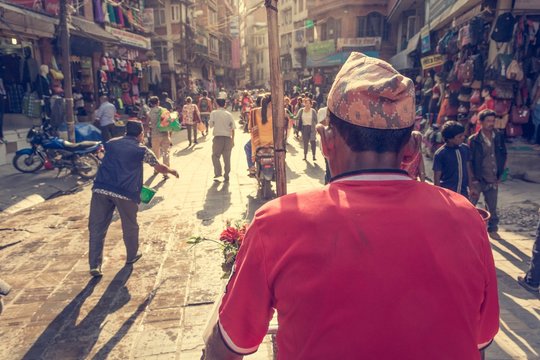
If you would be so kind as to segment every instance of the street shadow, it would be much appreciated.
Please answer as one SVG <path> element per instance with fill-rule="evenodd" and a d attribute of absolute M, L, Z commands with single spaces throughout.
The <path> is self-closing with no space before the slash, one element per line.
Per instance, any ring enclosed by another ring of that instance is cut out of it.
<path fill-rule="evenodd" d="M 294 146 L 288 142 L 287 143 L 287 147 L 286 145 L 287 152 L 293 156 L 297 155 L 298 153 L 298 151 L 295 146 Z"/>
<path fill-rule="evenodd" d="M 300 176 L 301 175 L 294 171 L 290 168 L 288 163 L 286 163 L 286 171 L 287 181 L 296 179 L 300 177 Z"/>
<path fill-rule="evenodd" d="M 495 241 L 491 241 L 492 248 L 504 257 L 515 266 L 524 272 L 528 270 L 528 263 L 532 257 L 526 254 L 519 249 L 514 245 L 505 240 L 499 235 L 490 234 L 490 238 Z"/>
<path fill-rule="evenodd" d="M 173 154 L 173 156 L 179 157 L 183 156 L 187 156 L 191 154 L 195 151 L 195 147 L 191 145 L 179 150 L 176 150 Z"/>
<path fill-rule="evenodd" d="M 145 310 L 151 303 L 154 298 L 156 294 L 158 289 L 151 291 L 145 299 L 137 308 L 134 312 L 122 325 L 115 335 L 112 336 L 107 343 L 103 345 L 101 349 L 91 358 L 94 360 L 107 359 L 109 354 L 124 337 L 128 333 L 130 329 L 135 323 L 137 319 Z"/>
<path fill-rule="evenodd" d="M 306 164 L 307 165 L 306 169 L 305 174 L 314 179 L 319 181 L 323 186 L 324 184 L 325 174 L 325 170 L 320 167 L 318 163 L 311 164 L 313 163 L 309 162 L 309 160 Z"/>
<path fill-rule="evenodd" d="M 265 200 L 259 197 L 260 196 L 255 197 L 251 195 L 247 195 L 247 205 L 246 210 L 243 214 L 243 218 L 244 218 L 246 223 L 250 224 L 257 210 L 261 207 L 267 202 L 271 200 L 272 199 L 266 200 Z"/>
<path fill-rule="evenodd" d="M 521 287 L 514 278 L 501 270 L 497 270 L 497 281 L 499 289 L 499 304 L 501 309 L 500 322 L 500 334 L 508 338 L 504 340 L 505 346 L 501 348 L 497 343 L 497 336 L 493 345 L 488 348 L 485 359 L 496 358 L 513 358 L 512 354 L 508 353 L 505 349 L 518 348 L 525 354 L 527 359 L 538 358 L 538 354 L 537 349 L 539 344 L 540 322 L 538 322 L 538 311 L 531 307 L 525 307 L 517 301 L 523 300 L 528 301 L 538 298 Z M 512 344 L 506 344 L 509 340 Z"/>
<path fill-rule="evenodd" d="M 0 176 L 0 212 L 24 201 L 27 197 L 37 195 L 44 199 L 51 199 L 63 195 L 67 195 L 79 191 L 85 184 L 89 184 L 89 181 L 82 181 L 78 176 L 64 173 L 57 174 L 57 171 L 41 170 L 33 174 L 14 173 Z M 17 184 L 17 191 L 13 192 L 14 184 Z"/>
<path fill-rule="evenodd" d="M 92 293 L 100 278 L 92 278 L 84 289 L 75 297 L 49 325 L 24 356 L 22 360 L 32 360 L 41 358 L 60 359 L 67 356 L 79 359 L 85 359 L 98 339 L 104 322 L 109 314 L 114 313 L 130 301 L 131 297 L 126 285 L 134 267 L 126 265 L 119 271 L 111 282 L 94 308 L 77 325 L 77 320 L 82 306 L 86 300 Z"/>
<path fill-rule="evenodd" d="M 205 202 L 202 209 L 196 213 L 198 219 L 202 220 L 204 225 L 209 225 L 213 223 L 216 216 L 223 214 L 227 211 L 232 204 L 231 201 L 231 193 L 229 189 L 229 182 L 223 182 L 223 183 L 214 181 L 208 190 L 205 198 Z"/>

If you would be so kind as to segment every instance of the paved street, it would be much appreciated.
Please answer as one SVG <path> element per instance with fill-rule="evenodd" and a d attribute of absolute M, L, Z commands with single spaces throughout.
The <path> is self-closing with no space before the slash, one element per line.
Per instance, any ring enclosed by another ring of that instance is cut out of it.
<path fill-rule="evenodd" d="M 190 236 L 199 235 L 217 238 L 227 219 L 250 219 L 261 203 L 257 198 L 256 181 L 247 176 L 245 156 L 243 148 L 248 136 L 237 131 L 230 183 L 214 183 L 211 161 L 211 138 L 203 139 L 193 148 L 187 148 L 185 131 L 175 135 L 171 163 L 180 173 L 180 178 L 161 182 L 161 177 L 147 178 L 153 171 L 146 167 L 146 181 L 159 189 L 154 200 L 148 205 L 141 205 L 139 216 L 143 257 L 132 269 L 124 267 L 125 253 L 119 220 L 116 216 L 107 236 L 103 279 L 90 280 L 87 263 L 88 241 L 87 221 L 90 195 L 89 185 L 74 194 L 55 198 L 14 214 L 0 213 L 0 276 L 13 286 L 13 291 L 6 300 L 7 306 L 0 320 L 0 359 L 199 359 L 203 342 L 201 336 L 211 308 L 223 285 L 221 277 L 221 255 L 211 243 L 204 243 L 192 248 L 186 242 Z M 498 272 L 501 307 L 501 329 L 495 343 L 488 352 L 487 359 L 540 359 L 540 303 L 536 297 L 522 289 L 514 279 L 528 267 L 540 196 L 540 185 L 514 180 L 503 184 L 501 189 L 502 227 L 499 238 L 492 241 Z M 289 192 L 322 186 L 324 174 L 324 161 L 320 153 L 317 161 L 303 162 L 300 143 L 291 137 L 287 156 Z M 271 359 L 271 349 L 268 339 L 250 359 Z"/>

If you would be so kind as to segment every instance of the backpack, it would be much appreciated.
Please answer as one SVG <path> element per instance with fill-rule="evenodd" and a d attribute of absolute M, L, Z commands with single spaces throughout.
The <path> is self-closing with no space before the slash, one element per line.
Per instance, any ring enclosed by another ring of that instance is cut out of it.
<path fill-rule="evenodd" d="M 484 38 L 485 27 L 485 23 L 483 19 L 479 17 L 474 17 L 470 22 L 469 27 L 469 31 L 471 43 L 472 46 L 481 44 Z"/>
<path fill-rule="evenodd" d="M 494 29 L 491 35 L 491 39 L 497 42 L 505 43 L 511 41 L 513 34 L 515 22 L 515 17 L 509 12 L 502 14 L 498 16 Z"/>
<path fill-rule="evenodd" d="M 200 111 L 203 112 L 208 112 L 210 107 L 209 106 L 208 99 L 206 98 L 202 98 L 204 99 L 201 99 L 200 107 Z"/>

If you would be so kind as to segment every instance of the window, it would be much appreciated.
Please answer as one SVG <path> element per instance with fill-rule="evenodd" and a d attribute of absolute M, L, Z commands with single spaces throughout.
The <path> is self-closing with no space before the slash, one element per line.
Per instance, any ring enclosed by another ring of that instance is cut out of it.
<path fill-rule="evenodd" d="M 358 26 L 357 37 L 382 37 L 384 28 L 384 20 L 383 16 L 379 13 L 374 12 L 369 14 L 365 17 L 358 17 Z"/>
<path fill-rule="evenodd" d="M 219 43 L 217 38 L 213 36 L 210 36 L 209 41 L 209 50 L 212 52 L 217 53 L 219 49 Z"/>
<path fill-rule="evenodd" d="M 289 8 L 289 9 L 284 10 L 282 16 L 282 25 L 288 25 L 292 23 L 292 9 Z"/>
<path fill-rule="evenodd" d="M 85 9 L 84 0 L 74 0 L 72 1 L 73 11 L 74 9 L 73 14 L 84 17 L 85 13 Z"/>
<path fill-rule="evenodd" d="M 174 4 L 176 5 L 171 5 L 171 22 L 174 23 L 179 23 L 181 20 L 181 12 L 180 5 Z"/>
<path fill-rule="evenodd" d="M 158 42 L 154 43 L 153 41 L 152 48 L 156 55 L 156 59 L 161 62 L 164 63 L 164 62 L 168 62 L 168 58 L 167 54 L 168 54 L 167 50 L 167 46 L 165 42 Z"/>
<path fill-rule="evenodd" d="M 165 8 L 161 7 L 159 8 L 154 8 L 154 22 L 156 26 L 165 25 L 166 23 L 166 21 Z"/>
<path fill-rule="evenodd" d="M 406 31 L 407 36 L 407 40 L 412 38 L 416 33 L 416 16 L 409 16 L 407 19 L 407 33 Z"/>
<path fill-rule="evenodd" d="M 304 1 L 306 0 L 298 0 L 298 12 L 300 12 L 304 11 Z"/>
<path fill-rule="evenodd" d="M 209 9 L 209 24 L 214 26 L 218 24 L 218 19 L 217 12 L 215 10 Z"/>

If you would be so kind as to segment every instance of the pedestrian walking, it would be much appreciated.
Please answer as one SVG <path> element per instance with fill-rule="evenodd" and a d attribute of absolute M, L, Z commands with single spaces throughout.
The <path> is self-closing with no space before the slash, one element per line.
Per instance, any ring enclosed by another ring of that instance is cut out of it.
<path fill-rule="evenodd" d="M 213 111 L 210 115 L 209 125 L 213 128 L 213 132 L 212 159 L 214 170 L 214 181 L 218 181 L 218 178 L 223 175 L 225 183 L 229 181 L 231 153 L 232 149 L 234 146 L 234 131 L 235 127 L 234 120 L 230 112 L 224 109 L 227 100 L 221 99 L 216 99 L 218 109 Z M 222 170 L 220 159 L 223 156 L 224 169 Z"/>
<path fill-rule="evenodd" d="M 170 156 L 171 140 L 169 132 L 161 130 L 160 125 L 161 121 L 170 116 L 170 112 L 164 108 L 160 106 L 160 101 L 158 97 L 154 96 L 149 99 L 149 104 L 150 110 L 147 116 L 148 120 L 147 121 L 151 134 L 151 142 L 153 151 L 158 160 L 161 159 L 166 166 L 170 166 Z M 168 174 L 164 174 L 164 179 L 168 178 Z M 153 175 L 157 175 L 156 171 Z"/>
<path fill-rule="evenodd" d="M 475 196 L 471 197 L 472 203 L 476 205 L 479 199 L 479 193 L 483 194 L 486 206 L 491 215 L 488 225 L 488 232 L 497 232 L 498 228 L 499 218 L 497 212 L 498 184 L 504 171 L 507 157 L 507 151 L 503 135 L 494 128 L 496 115 L 494 111 L 490 110 L 484 110 L 479 115 L 479 119 L 481 126 L 481 130 L 470 137 L 469 144 L 471 151 L 472 171 L 473 175 L 471 185 L 474 189 Z"/>
<path fill-rule="evenodd" d="M 99 98 L 101 103 L 95 114 L 95 118 L 99 125 L 101 132 L 102 140 L 104 143 L 108 141 L 115 136 L 115 123 L 116 107 L 111 103 L 106 95 L 104 95 Z"/>
<path fill-rule="evenodd" d="M 317 112 L 312 106 L 312 101 L 309 97 L 305 97 L 303 101 L 304 107 L 299 110 L 296 116 L 301 125 L 300 130 L 301 128 L 302 135 L 304 154 L 304 161 L 307 161 L 307 155 L 309 151 L 310 144 L 313 158 L 313 161 L 316 161 L 316 130 L 315 128 L 317 124 Z"/>
<path fill-rule="evenodd" d="M 194 144 L 198 144 L 197 137 L 197 124 L 201 121 L 201 117 L 198 106 L 193 103 L 192 97 L 186 97 L 186 102 L 183 107 L 182 114 L 182 123 L 187 127 L 189 146 L 191 146 L 193 142 Z"/>
<path fill-rule="evenodd" d="M 328 96 L 329 126 L 317 126 L 324 155 L 328 159 L 333 177 L 330 184 L 321 188 L 282 196 L 263 205 L 256 213 L 243 240 L 233 272 L 215 317 L 205 336 L 207 359 L 236 359 L 256 351 L 265 336 L 274 310 L 278 316 L 277 346 L 280 359 L 480 359 L 479 352 L 492 342 L 498 330 L 499 314 L 496 271 L 488 237 L 482 219 L 469 201 L 451 191 L 413 180 L 399 167 L 403 148 L 409 139 L 415 120 L 413 84 L 384 61 L 353 52 L 338 74 Z"/>
<path fill-rule="evenodd" d="M 525 275 L 521 276 L 518 276 L 518 283 L 527 290 L 533 293 L 537 294 L 539 293 L 540 279 L 540 220 L 539 220 L 536 232 L 536 238 L 533 247 L 532 252 L 532 256 L 529 268 Z"/>
<path fill-rule="evenodd" d="M 160 101 L 161 106 L 170 112 L 174 110 L 174 101 L 170 98 L 168 93 L 166 92 L 162 92 L 161 96 Z"/>
<path fill-rule="evenodd" d="M 442 134 L 445 144 L 437 150 L 434 156 L 433 168 L 434 174 L 434 184 L 453 191 L 469 198 L 469 180 L 472 176 L 471 161 L 471 153 L 468 145 L 464 144 L 465 136 L 465 127 L 461 124 L 455 121 L 448 121 L 443 125 Z"/>
<path fill-rule="evenodd" d="M 171 174 L 178 177 L 178 172 L 159 162 L 154 153 L 141 143 L 144 139 L 143 126 L 140 121 L 129 120 L 126 125 L 126 135 L 113 139 L 105 144 L 105 154 L 93 186 L 88 227 L 89 231 L 89 256 L 90 274 L 95 277 L 102 275 L 103 252 L 105 237 L 115 209 L 118 210 L 122 226 L 123 238 L 126 249 L 126 264 L 133 264 L 143 255 L 139 250 L 139 226 L 137 220 L 138 205 L 140 201 L 140 195 L 143 184 L 143 162 L 153 166 L 156 171 L 165 174 Z"/>
<path fill-rule="evenodd" d="M 206 128 L 206 130 L 202 132 L 202 135 L 205 136 L 208 134 L 208 129 L 210 113 L 211 113 L 213 109 L 212 101 L 213 100 L 208 97 L 208 92 L 205 90 L 202 95 L 204 95 L 199 99 L 198 106 L 200 112 L 201 120 L 204 124 Z"/>

